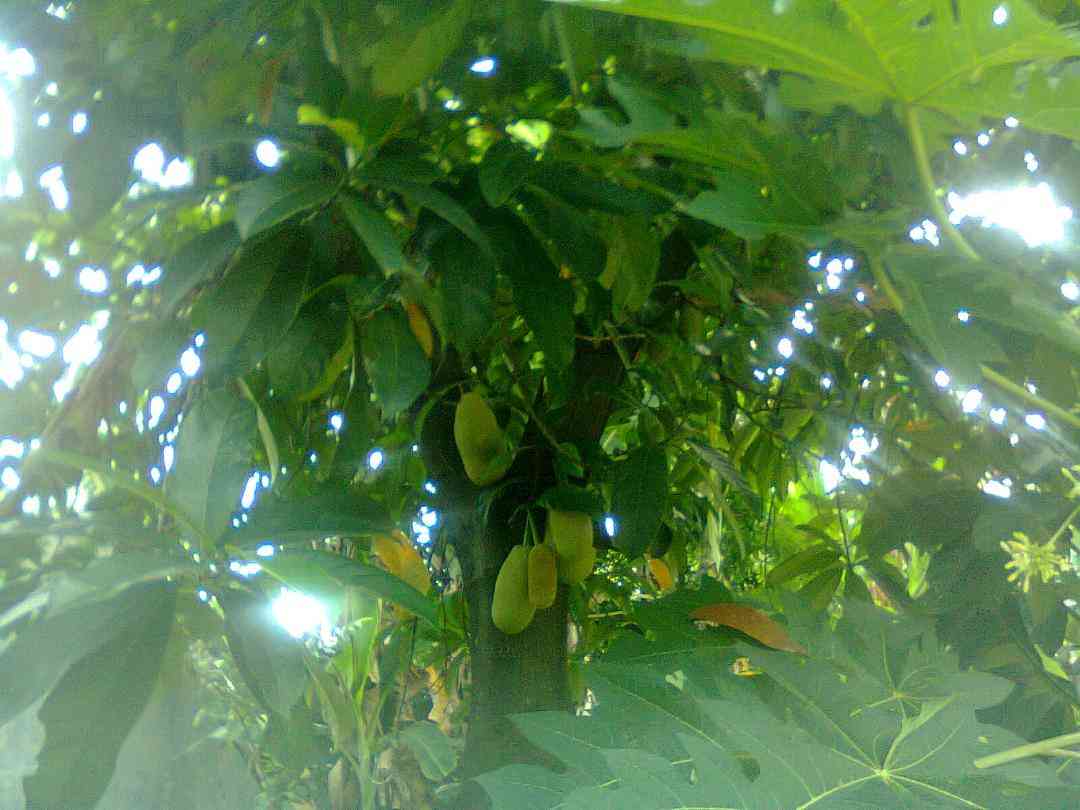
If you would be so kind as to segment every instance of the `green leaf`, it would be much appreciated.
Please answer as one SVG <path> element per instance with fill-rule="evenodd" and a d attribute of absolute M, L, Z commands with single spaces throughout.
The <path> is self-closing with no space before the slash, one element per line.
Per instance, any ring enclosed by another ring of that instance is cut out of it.
<path fill-rule="evenodd" d="M 823 544 L 817 544 L 800 551 L 787 558 L 770 571 L 766 578 L 766 583 L 771 587 L 777 586 L 804 574 L 817 572 L 826 567 L 834 564 L 840 559 L 838 550 L 831 546 Z"/>
<path fill-rule="evenodd" d="M 589 684 L 597 700 L 591 717 L 575 717 L 556 711 L 513 716 L 513 722 L 530 742 L 561 761 L 559 774 L 515 765 L 479 776 L 498 810 L 524 806 L 584 808 L 603 806 L 655 810 L 674 807 L 730 807 L 748 810 L 782 807 L 956 807 L 1013 808 L 1018 800 L 1063 810 L 1080 797 L 1080 789 L 1061 783 L 1048 765 L 1030 761 L 1004 771 L 978 771 L 973 762 L 984 752 L 1003 750 L 1021 742 L 1018 736 L 978 721 L 976 712 L 1002 700 L 1010 688 L 1005 679 L 960 671 L 955 660 L 924 627 L 906 625 L 869 612 L 833 631 L 828 627 L 815 638 L 810 658 L 740 644 L 724 647 L 705 643 L 715 631 L 695 632 L 693 639 L 681 639 L 656 629 L 654 643 L 638 637 L 590 665 Z M 745 679 L 728 672 L 738 656 L 748 656 L 763 674 Z M 847 604 L 844 616 L 859 611 L 858 603 Z"/>
<path fill-rule="evenodd" d="M 253 368 L 284 337 L 298 312 L 303 296 L 312 255 L 308 245 L 291 236 L 276 236 L 247 246 L 226 277 L 198 301 L 192 315 L 193 325 L 205 333 L 207 343 L 206 354 L 207 374 L 223 373 L 238 377 Z"/>
<path fill-rule="evenodd" d="M 446 193 L 425 184 L 402 179 L 396 174 L 383 170 L 368 168 L 358 174 L 360 179 L 401 194 L 410 199 L 419 206 L 430 210 L 470 238 L 490 257 L 495 258 L 492 246 L 488 238 L 465 208 Z"/>
<path fill-rule="evenodd" d="M 538 348 L 544 352 L 546 362 L 555 370 L 569 367 L 574 355 L 574 320 L 573 316 L 574 294 L 570 283 L 561 279 L 557 269 L 549 260 L 542 247 L 526 232 L 515 237 L 514 250 L 502 263 L 502 269 L 511 279 L 515 304 L 536 337 Z"/>
<path fill-rule="evenodd" d="M 183 244 L 165 263 L 159 289 L 161 300 L 161 310 L 165 313 L 172 313 L 193 290 L 216 274 L 234 254 L 241 242 L 235 224 L 229 222 L 192 238 Z"/>
<path fill-rule="evenodd" d="M 511 140 L 499 141 L 487 151 L 479 168 L 478 179 L 481 191 L 487 204 L 494 208 L 504 205 L 511 197 L 529 178 L 536 165 L 535 159 Z"/>
<path fill-rule="evenodd" d="M 337 186 L 323 179 L 283 171 L 279 173 L 265 176 L 243 187 L 238 196 L 235 221 L 241 238 L 246 240 L 276 226 L 297 215 L 325 205 L 338 190 Z"/>
<path fill-rule="evenodd" d="M 604 278 L 611 281 L 613 311 L 617 320 L 624 321 L 634 315 L 644 306 L 655 284 L 660 264 L 660 242 L 658 234 L 651 228 L 648 221 L 639 217 L 616 217 L 611 219 L 605 236 L 608 248 Z"/>
<path fill-rule="evenodd" d="M 594 518 L 598 518 L 604 512 L 604 504 L 599 495 L 591 490 L 567 484 L 562 484 L 548 489 L 536 500 L 537 505 L 564 511 L 581 512 L 589 515 Z"/>
<path fill-rule="evenodd" d="M 824 215 L 798 196 L 785 194 L 781 191 L 762 187 L 760 179 L 733 171 L 718 178 L 716 190 L 702 192 L 682 208 L 689 215 L 728 230 L 746 239 L 759 239 L 770 233 L 781 232 L 804 234 L 820 227 L 825 220 Z"/>
<path fill-rule="evenodd" d="M 303 499 L 287 500 L 268 495 L 262 498 L 249 514 L 249 521 L 234 531 L 227 531 L 225 539 L 232 545 L 246 547 L 264 542 L 299 545 L 333 536 L 351 537 L 389 531 L 394 526 L 385 506 L 369 499 L 344 491 L 325 491 Z"/>
<path fill-rule="evenodd" d="M 251 447 L 256 435 L 256 416 L 251 403 L 227 390 L 219 389 L 204 396 L 188 412 L 181 427 L 176 449 L 176 467 L 167 484 L 167 494 L 213 538 L 224 532 L 233 512 L 239 508 L 239 501 L 245 478 L 251 470 Z"/>
<path fill-rule="evenodd" d="M 290 588 L 309 593 L 339 593 L 344 586 L 361 588 L 373 596 L 393 602 L 407 609 L 435 627 L 439 627 L 438 610 L 434 601 L 400 579 L 379 568 L 337 555 L 323 552 L 298 551 L 281 553 L 262 561 L 263 570 Z"/>
<path fill-rule="evenodd" d="M 304 648 L 301 641 L 290 636 L 272 614 L 270 602 L 264 598 L 237 589 L 224 589 L 216 595 L 225 615 L 225 628 L 230 650 L 245 681 L 254 696 L 267 710 L 286 717 L 303 692 L 308 677 L 303 658 Z"/>
<path fill-rule="evenodd" d="M 553 263 L 560 268 L 567 268 L 582 280 L 591 281 L 599 277 L 604 268 L 605 254 L 603 241 L 596 229 L 582 212 L 548 193 L 531 186 L 528 192 L 522 194 L 526 222 L 547 249 Z"/>
<path fill-rule="evenodd" d="M 980 116 L 1024 115 L 1010 91 L 1017 68 L 1032 62 L 1049 64 L 1080 55 L 1080 45 L 1067 31 L 1054 25 L 1026 3 L 1007 4 L 1008 24 L 994 24 L 994 11 L 1001 4 L 990 0 L 966 0 L 951 5 L 929 0 L 884 4 L 878 0 L 849 0 L 841 5 L 815 0 L 780 4 L 765 14 L 756 0 L 731 0 L 700 7 L 691 3 L 660 0 L 623 0 L 616 5 L 600 0 L 561 0 L 587 7 L 686 26 L 684 40 L 669 46 L 693 57 L 788 72 L 807 79 L 782 94 L 785 102 L 799 108 L 825 112 L 841 102 L 869 115 L 877 112 L 886 101 L 925 107 L 955 119 L 958 111 L 971 112 L 966 121 L 974 129 Z M 1077 135 L 1076 117 L 1063 112 L 1035 120 L 1032 125 L 1068 136 Z M 1037 93 L 1028 111 L 1053 109 Z"/>
<path fill-rule="evenodd" d="M 320 386 L 339 351 L 350 335 L 349 312 L 343 300 L 323 297 L 304 307 L 283 338 L 266 357 L 266 366 L 275 395 L 291 398 L 310 399 L 309 394 Z"/>
<path fill-rule="evenodd" d="M 757 492 L 752 488 L 745 478 L 728 458 L 717 450 L 691 441 L 690 445 L 701 458 L 726 481 L 742 493 L 747 499 L 756 512 L 761 513 L 761 499 Z"/>
<path fill-rule="evenodd" d="M 472 12 L 472 0 L 455 0 L 444 10 L 433 10 L 417 28 L 393 31 L 371 48 L 372 57 L 371 82 L 378 95 L 391 96 L 404 94 L 429 77 L 458 46 Z"/>
<path fill-rule="evenodd" d="M 93 810 L 112 776 L 119 750 L 152 693 L 173 625 L 176 592 L 173 585 L 161 583 L 138 588 L 130 593 L 137 597 L 114 634 L 94 651 L 77 661 L 49 694 L 38 715 L 45 728 L 46 743 L 38 757 L 38 771 L 24 780 L 27 808 L 62 808 L 74 810 Z"/>
<path fill-rule="evenodd" d="M 616 464 L 612 486 L 612 510 L 619 528 L 613 539 L 613 545 L 632 558 L 640 556 L 654 541 L 666 510 L 668 478 L 667 459 L 664 449 L 659 446 L 644 446 L 635 450 L 623 461 Z"/>
<path fill-rule="evenodd" d="M 535 170 L 528 177 L 529 182 L 576 207 L 601 211 L 614 215 L 647 218 L 658 215 L 670 207 L 666 201 L 647 192 L 630 189 L 618 184 L 595 176 L 574 165 L 548 160 L 536 164 Z"/>
<path fill-rule="evenodd" d="M 415 756 L 426 779 L 435 782 L 442 782 L 457 768 L 458 750 L 454 743 L 436 724 L 429 722 L 418 722 L 408 726 L 400 732 L 400 739 Z"/>
<path fill-rule="evenodd" d="M 398 238 L 386 217 L 355 194 L 345 193 L 339 197 L 337 203 L 344 216 L 383 271 L 388 275 L 400 272 L 408 267 L 408 262 L 403 253 Z"/>
<path fill-rule="evenodd" d="M 422 349 L 410 329 L 405 314 L 396 308 L 381 310 L 365 325 L 361 345 L 365 366 L 385 418 L 390 419 L 411 405 L 426 389 L 430 378 L 430 365 Z"/>
<path fill-rule="evenodd" d="M 190 326 L 175 320 L 167 320 L 139 325 L 136 341 L 137 354 L 131 369 L 132 382 L 138 391 L 157 390 L 162 388 L 171 372 L 177 369 L 181 353 L 192 340 L 193 334 Z"/>
<path fill-rule="evenodd" d="M 494 302 L 496 275 L 494 265 L 484 258 L 476 256 L 474 247 L 462 234 L 448 232 L 434 247 L 430 258 L 434 269 L 438 274 L 447 339 L 465 353 L 476 351 L 494 321 Z"/>
<path fill-rule="evenodd" d="M 71 665 L 109 641 L 126 627 L 125 623 L 135 616 L 145 590 L 136 587 L 125 590 L 114 598 L 96 602 L 74 611 L 63 611 L 55 615 L 48 615 L 22 626 L 0 656 L 0 725 L 6 723 L 49 691 Z M 16 610 L 29 613 L 48 604 L 48 593 L 31 595 L 23 604 L 16 606 Z"/>

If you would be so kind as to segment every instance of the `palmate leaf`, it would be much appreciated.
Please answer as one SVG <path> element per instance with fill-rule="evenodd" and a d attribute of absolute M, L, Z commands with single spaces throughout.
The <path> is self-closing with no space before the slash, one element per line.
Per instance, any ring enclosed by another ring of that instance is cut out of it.
<path fill-rule="evenodd" d="M 1023 0 L 1003 4 L 996 0 L 803 0 L 735 0 L 704 4 L 690 0 L 624 0 L 616 4 L 599 0 L 555 0 L 685 26 L 690 36 L 676 45 L 690 57 L 771 68 L 789 74 L 781 85 L 783 101 L 797 108 L 824 111 L 845 103 L 868 115 L 877 112 L 886 101 L 928 109 L 950 118 L 1015 115 L 1034 128 L 1070 137 L 1080 134 L 1077 113 L 1080 101 L 1073 82 L 1052 85 L 1036 74 L 1031 95 L 1016 93 L 1015 70 L 1030 62 L 1053 64 L 1080 54 L 1080 41 L 1048 20 Z"/>
<path fill-rule="evenodd" d="M 587 675 L 597 700 L 592 719 L 553 713 L 518 715 L 513 721 L 529 740 L 567 765 L 559 775 L 533 766 L 510 766 L 479 777 L 497 807 L 574 808 L 779 808 L 928 807 L 1011 808 L 1033 800 L 1040 807 L 1072 807 L 1080 800 L 1080 789 L 1060 783 L 1052 769 L 1039 763 L 976 772 L 974 758 L 1021 742 L 1009 732 L 977 722 L 975 711 L 1003 700 L 1011 685 L 993 676 L 958 671 L 955 657 L 943 651 L 930 631 L 849 605 L 858 616 L 837 629 L 805 634 L 810 658 L 744 646 L 687 648 L 685 633 L 681 643 L 666 643 L 660 629 L 655 650 L 644 640 L 614 647 Z M 733 659 L 746 655 L 761 675 L 741 678 L 730 671 Z M 692 664 L 694 656 L 713 658 L 712 670 Z"/>

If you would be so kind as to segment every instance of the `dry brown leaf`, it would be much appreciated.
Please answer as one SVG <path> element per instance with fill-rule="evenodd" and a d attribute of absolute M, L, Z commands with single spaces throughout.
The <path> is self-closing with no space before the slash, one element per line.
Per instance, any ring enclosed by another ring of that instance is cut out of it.
<path fill-rule="evenodd" d="M 773 620 L 761 610 L 745 605 L 730 603 L 717 603 L 696 609 L 690 614 L 693 619 L 725 626 L 740 631 L 771 648 L 805 655 L 807 651 L 789 636 L 785 628 Z"/>

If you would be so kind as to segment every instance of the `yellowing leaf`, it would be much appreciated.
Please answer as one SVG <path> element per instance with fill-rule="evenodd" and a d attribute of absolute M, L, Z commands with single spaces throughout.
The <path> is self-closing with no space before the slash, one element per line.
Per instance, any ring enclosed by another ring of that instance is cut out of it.
<path fill-rule="evenodd" d="M 346 144 L 358 150 L 363 150 L 365 146 L 365 140 L 356 122 L 348 119 L 328 117 L 318 106 L 303 104 L 297 108 L 297 121 L 300 125 L 323 126 L 329 129 L 339 136 Z"/>
<path fill-rule="evenodd" d="M 789 636 L 785 628 L 758 609 L 745 605 L 730 603 L 716 603 L 693 610 L 690 618 L 728 627 L 742 632 L 767 646 L 780 650 L 806 654 L 805 648 Z"/>
<path fill-rule="evenodd" d="M 434 352 L 434 337 L 432 327 L 426 315 L 418 305 L 405 301 L 404 305 L 410 329 L 417 340 L 427 358 L 431 359 Z"/>
<path fill-rule="evenodd" d="M 649 568 L 652 575 L 661 591 L 667 591 L 674 588 L 674 581 L 670 570 L 664 560 L 657 558 L 650 558 L 648 561 Z"/>

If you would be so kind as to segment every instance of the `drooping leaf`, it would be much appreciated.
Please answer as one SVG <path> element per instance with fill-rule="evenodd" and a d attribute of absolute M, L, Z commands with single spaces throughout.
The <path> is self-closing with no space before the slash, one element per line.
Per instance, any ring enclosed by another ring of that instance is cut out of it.
<path fill-rule="evenodd" d="M 747 605 L 732 603 L 716 603 L 695 609 L 690 615 L 693 619 L 726 626 L 737 630 L 774 649 L 806 654 L 805 648 L 789 636 L 785 628 L 759 609 Z"/>
<path fill-rule="evenodd" d="M 472 10 L 472 0 L 454 0 L 447 7 L 433 9 L 417 28 L 395 31 L 372 47 L 372 83 L 378 95 L 391 96 L 405 94 L 429 76 L 458 45 Z"/>
<path fill-rule="evenodd" d="M 485 258 L 476 256 L 474 246 L 463 235 L 451 233 L 440 239 L 433 250 L 431 261 L 439 276 L 439 289 L 442 295 L 443 311 L 449 341 L 465 352 L 475 351 L 489 330 L 494 319 L 494 300 L 496 277 L 494 266 Z"/>
<path fill-rule="evenodd" d="M 212 537 L 218 536 L 228 525 L 231 514 L 239 508 L 239 500 L 245 479 L 251 468 L 251 446 L 256 437 L 256 416 L 251 404 L 229 390 L 220 389 L 211 392 L 198 401 L 187 414 L 182 425 L 176 448 L 176 468 L 168 483 L 167 494 Z"/>
<path fill-rule="evenodd" d="M 429 722 L 420 722 L 409 725 L 401 731 L 400 736 L 402 741 L 416 757 L 424 776 L 431 781 L 438 782 L 445 780 L 457 766 L 458 752 L 453 742 L 436 724 Z"/>
<path fill-rule="evenodd" d="M 761 499 L 757 492 L 753 489 L 731 461 L 717 450 L 691 441 L 690 445 L 701 458 L 726 481 L 746 496 L 751 505 L 758 513 L 761 509 Z"/>
<path fill-rule="evenodd" d="M 635 450 L 623 461 L 616 464 L 614 478 L 612 482 L 612 510 L 619 529 L 613 539 L 614 546 L 633 558 L 643 554 L 656 537 L 667 505 L 668 470 L 666 453 L 661 446 L 644 446 Z"/>
<path fill-rule="evenodd" d="M 366 369 L 385 418 L 391 419 L 414 402 L 427 387 L 431 371 L 429 361 L 411 331 L 404 313 L 396 309 L 384 309 L 377 313 L 365 324 L 361 344 Z"/>
<path fill-rule="evenodd" d="M 226 277 L 199 300 L 193 311 L 193 325 L 203 331 L 207 340 L 206 357 L 207 372 L 240 376 L 256 365 L 284 337 L 298 312 L 306 285 L 312 255 L 307 244 L 289 236 L 273 236 L 247 246 Z"/>
<path fill-rule="evenodd" d="M 352 228 L 357 234 L 375 260 L 387 275 L 398 273 L 407 267 L 408 263 L 403 253 L 398 238 L 386 217 L 355 194 L 345 193 L 338 198 L 337 204 Z"/>
<path fill-rule="evenodd" d="M 573 289 L 570 283 L 561 279 L 557 269 L 549 260 L 542 247 L 526 232 L 517 238 L 516 249 L 503 263 L 502 269 L 509 277 L 513 286 L 514 302 L 530 329 L 535 333 L 538 348 L 543 351 L 547 362 L 555 369 L 567 368 L 573 359 L 574 351 Z"/>
<path fill-rule="evenodd" d="M 828 566 L 835 564 L 840 558 L 839 551 L 833 546 L 819 543 L 795 553 L 780 563 L 767 574 L 766 581 L 769 586 L 777 586 L 794 578 L 809 573 L 816 573 Z"/>
<path fill-rule="evenodd" d="M 181 246 L 165 263 L 159 288 L 162 312 L 172 313 L 191 291 L 217 273 L 235 252 L 241 241 L 235 225 L 229 222 L 192 238 Z"/>
<path fill-rule="evenodd" d="M 392 171 L 372 169 L 360 172 L 360 178 L 386 189 L 400 193 L 420 207 L 428 209 L 469 237 L 490 257 L 495 257 L 492 245 L 488 237 L 468 211 L 452 197 L 436 188 L 423 183 L 405 179 Z"/>
<path fill-rule="evenodd" d="M 344 491 L 325 491 L 301 500 L 286 500 L 267 494 L 249 514 L 249 521 L 235 531 L 227 532 L 228 542 L 234 545 L 245 546 L 266 542 L 287 545 L 296 545 L 333 536 L 349 537 L 387 531 L 391 528 L 392 522 L 386 507 L 372 500 Z"/>
<path fill-rule="evenodd" d="M 498 207 L 506 203 L 517 189 L 527 181 L 536 164 L 534 158 L 510 139 L 494 144 L 485 154 L 484 159 L 480 166 L 478 179 L 481 191 L 486 202 L 493 207 Z"/>
<path fill-rule="evenodd" d="M 303 552 L 297 551 L 278 554 L 262 563 L 264 570 L 287 586 L 300 591 L 337 592 L 344 586 L 352 586 L 363 589 L 372 595 L 402 606 L 435 627 L 440 625 L 436 603 L 400 579 L 379 568 L 334 554 L 319 552 Z"/>
<path fill-rule="evenodd" d="M 265 176 L 244 187 L 240 192 L 237 204 L 236 223 L 241 238 L 247 240 L 286 221 L 294 216 L 317 208 L 327 203 L 337 191 L 337 186 L 322 178 L 283 171 L 279 173 Z"/>
<path fill-rule="evenodd" d="M 633 217 L 616 217 L 611 219 L 605 236 L 608 243 L 608 250 L 604 278 L 610 281 L 614 314 L 617 320 L 624 321 L 638 312 L 645 303 L 653 289 L 659 269 L 660 259 L 660 240 L 647 221 Z"/>
<path fill-rule="evenodd" d="M 310 399 L 326 390 L 322 382 L 333 369 L 339 374 L 343 369 L 335 359 L 345 343 L 351 336 L 349 313 L 343 298 L 321 296 L 302 310 L 280 342 L 271 350 L 266 359 L 266 366 L 276 395 L 304 400 Z"/>
<path fill-rule="evenodd" d="M 307 684 L 307 674 L 303 659 L 304 648 L 301 641 L 292 637 L 274 618 L 269 600 L 237 589 L 224 589 L 216 595 L 225 615 L 225 628 L 230 650 L 245 681 L 258 701 L 268 710 L 287 717 Z"/>
<path fill-rule="evenodd" d="M 63 808 L 93 810 L 110 780 L 121 746 L 152 693 L 173 624 L 176 586 L 162 582 L 138 587 L 130 593 L 137 596 L 128 613 L 120 620 L 117 632 L 94 651 L 74 663 L 49 694 L 38 715 L 47 735 L 45 745 L 38 757 L 38 771 L 24 780 L 28 808 Z"/>
<path fill-rule="evenodd" d="M 75 611 L 64 611 L 55 616 L 47 615 L 20 628 L 17 636 L 0 655 L 0 724 L 5 723 L 49 691 L 74 662 L 85 657 L 129 627 L 124 623 L 136 614 L 143 592 L 136 587 L 124 591 L 114 598 L 97 602 Z M 42 600 L 31 597 L 37 604 L 27 605 L 28 610 L 45 606 L 49 600 L 47 592 Z"/>

